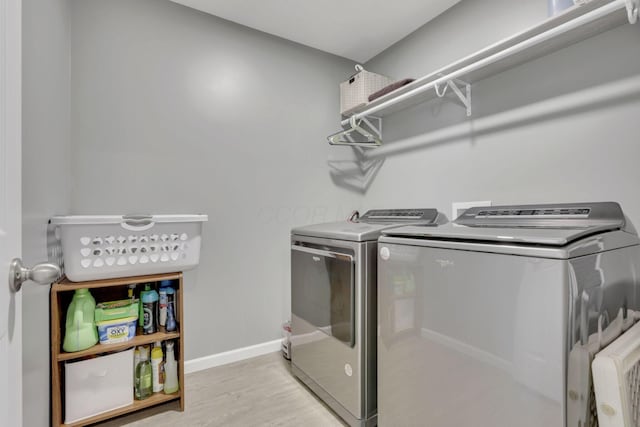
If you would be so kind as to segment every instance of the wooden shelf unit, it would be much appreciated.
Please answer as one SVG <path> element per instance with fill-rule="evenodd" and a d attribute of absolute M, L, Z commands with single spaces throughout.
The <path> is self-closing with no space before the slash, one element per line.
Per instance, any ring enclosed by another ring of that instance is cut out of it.
<path fill-rule="evenodd" d="M 63 426 L 81 427 L 146 408 L 172 401 L 177 401 L 180 411 L 184 411 L 185 400 L 184 387 L 184 342 L 183 319 L 183 273 L 168 273 L 152 275 L 81 282 L 72 282 L 65 278 L 51 285 L 50 296 L 51 400 L 51 422 L 54 427 Z M 173 394 L 156 393 L 144 400 L 134 400 L 133 404 L 106 412 L 80 421 L 64 424 L 64 363 L 120 351 L 160 341 L 175 340 L 175 354 L 178 364 L 178 375 L 180 390 Z M 89 289 L 97 302 L 126 299 L 128 285 L 159 282 L 163 280 L 177 280 L 175 306 L 178 331 L 170 332 L 159 332 L 147 335 L 138 335 L 127 342 L 112 344 L 97 344 L 88 349 L 77 352 L 66 352 L 62 350 L 67 310 L 76 289 Z"/>

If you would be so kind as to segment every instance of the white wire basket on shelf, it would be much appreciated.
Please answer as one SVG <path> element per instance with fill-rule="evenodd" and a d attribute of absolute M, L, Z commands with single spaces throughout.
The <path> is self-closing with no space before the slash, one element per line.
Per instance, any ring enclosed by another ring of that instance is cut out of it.
<path fill-rule="evenodd" d="M 192 269 L 199 264 L 202 224 L 208 220 L 207 215 L 92 215 L 90 216 L 56 216 L 49 219 L 61 246 L 65 274 L 72 282 L 182 271 Z"/>

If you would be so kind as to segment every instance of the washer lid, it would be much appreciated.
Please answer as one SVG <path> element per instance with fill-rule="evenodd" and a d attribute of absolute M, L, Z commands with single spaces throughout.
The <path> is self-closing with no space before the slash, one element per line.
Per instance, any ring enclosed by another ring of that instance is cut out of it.
<path fill-rule="evenodd" d="M 438 228 L 431 228 L 408 226 L 383 231 L 385 235 L 393 236 L 461 241 L 478 241 L 529 244 L 553 246 L 564 246 L 583 237 L 608 231 L 624 229 L 625 223 L 624 215 L 618 203 L 612 202 L 498 206 L 494 207 L 476 207 L 468 209 L 452 223 Z"/>
<path fill-rule="evenodd" d="M 475 227 L 447 224 L 439 227 L 407 226 L 384 230 L 384 234 L 390 236 L 444 240 L 467 241 L 478 241 L 508 243 L 521 243 L 551 246 L 564 246 L 585 236 L 616 229 L 606 225 L 581 228 L 507 228 Z"/>

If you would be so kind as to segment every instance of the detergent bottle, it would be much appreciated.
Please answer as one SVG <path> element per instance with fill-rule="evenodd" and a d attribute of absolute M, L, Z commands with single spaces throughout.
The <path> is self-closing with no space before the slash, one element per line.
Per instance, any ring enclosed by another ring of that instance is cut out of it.
<path fill-rule="evenodd" d="M 158 304 L 159 296 L 157 292 L 148 285 L 147 285 L 141 297 L 141 301 L 143 309 L 143 315 L 142 319 L 143 325 L 143 334 L 152 334 L 158 331 Z"/>
<path fill-rule="evenodd" d="M 144 312 L 142 300 L 146 293 L 150 292 L 151 289 L 150 284 L 151 283 L 147 283 L 143 285 L 142 289 L 139 294 L 139 309 L 138 326 L 140 330 L 140 333 L 143 333 L 144 316 Z"/>
<path fill-rule="evenodd" d="M 177 327 L 175 308 L 175 292 L 173 288 L 169 287 L 164 290 L 167 296 L 167 308 L 166 331 L 169 332 L 176 331 Z"/>
<path fill-rule="evenodd" d="M 174 295 L 175 291 L 172 287 L 172 280 L 161 280 L 158 292 L 159 294 L 159 316 L 158 323 L 161 331 L 170 331 L 175 330 L 175 310 L 172 314 L 172 324 L 167 323 L 169 315 L 168 311 L 169 307 L 170 299 L 175 300 Z"/>
<path fill-rule="evenodd" d="M 63 350 L 67 352 L 74 352 L 83 350 L 91 347 L 98 343 L 98 335 L 94 317 L 96 302 L 88 289 L 77 289 L 67 310 L 65 329 L 65 334 L 63 344 Z"/>
<path fill-rule="evenodd" d="M 164 369 L 163 354 L 162 347 L 160 342 L 156 342 L 151 352 L 152 381 L 152 388 L 154 393 L 162 391 L 164 387 Z"/>

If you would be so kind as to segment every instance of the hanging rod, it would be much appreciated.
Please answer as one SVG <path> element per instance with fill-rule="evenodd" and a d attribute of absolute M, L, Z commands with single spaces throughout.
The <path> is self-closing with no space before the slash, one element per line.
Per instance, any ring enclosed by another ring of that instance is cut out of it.
<path fill-rule="evenodd" d="M 401 103 L 427 91 L 446 85 L 450 80 L 463 79 L 465 75 L 483 68 L 539 45 L 544 42 L 613 14 L 622 10 L 626 11 L 628 22 L 635 23 L 637 19 L 640 0 L 615 0 L 525 40 L 458 69 L 418 87 L 397 96 L 356 114 L 340 122 L 344 126 L 348 125 L 351 118 L 359 119 L 366 116 L 374 115 L 388 108 Z"/>
<path fill-rule="evenodd" d="M 577 92 L 562 95 L 525 106 L 476 119 L 472 122 L 465 122 L 438 129 L 414 136 L 393 141 L 375 150 L 366 151 L 363 159 L 370 160 L 407 152 L 431 145 L 468 138 L 472 135 L 484 135 L 534 121 L 543 121 L 549 119 L 555 119 L 561 115 L 569 115 L 582 111 L 586 108 L 594 108 L 614 102 L 640 98 L 640 75 L 629 78 L 584 89 Z"/>

